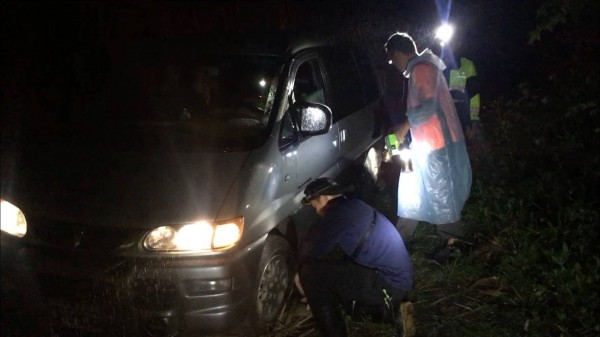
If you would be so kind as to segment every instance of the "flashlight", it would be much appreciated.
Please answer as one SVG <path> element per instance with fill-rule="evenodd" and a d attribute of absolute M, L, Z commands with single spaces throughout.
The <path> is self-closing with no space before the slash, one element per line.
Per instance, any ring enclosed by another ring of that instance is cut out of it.
<path fill-rule="evenodd" d="M 389 133 L 385 138 L 385 143 L 389 157 L 392 157 L 399 154 L 400 143 L 397 138 L 395 133 Z"/>
<path fill-rule="evenodd" d="M 395 133 L 389 133 L 385 138 L 385 143 L 387 151 L 387 157 L 386 161 L 395 156 L 399 158 L 401 168 L 401 172 L 409 173 L 413 171 L 412 158 L 412 151 L 409 146 L 409 142 L 402 141 L 402 142 L 399 141 Z"/>

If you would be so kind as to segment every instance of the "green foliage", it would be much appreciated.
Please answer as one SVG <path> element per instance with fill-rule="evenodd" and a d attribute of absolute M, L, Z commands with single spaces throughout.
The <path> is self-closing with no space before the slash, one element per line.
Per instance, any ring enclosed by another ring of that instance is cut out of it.
<path fill-rule="evenodd" d="M 431 317 L 421 316 L 427 327 L 426 336 L 595 336 L 600 334 L 600 256 L 598 250 L 600 215 L 600 118 L 598 98 L 599 79 L 597 67 L 589 56 L 593 45 L 585 45 L 585 35 L 577 35 L 583 28 L 568 25 L 576 20 L 586 23 L 590 17 L 585 6 L 598 7 L 589 1 L 547 1 L 539 11 L 540 26 L 531 35 L 544 39 L 539 32 L 550 31 L 557 33 L 550 45 L 538 45 L 539 54 L 550 55 L 558 49 L 566 53 L 555 58 L 551 68 L 541 70 L 549 77 L 524 82 L 519 86 L 520 98 L 512 101 L 496 100 L 482 116 L 486 131 L 485 153 L 472 155 L 472 159 L 481 164 L 475 172 L 471 196 L 465 208 L 463 217 L 473 247 L 453 264 L 435 269 L 425 268 L 422 278 L 426 280 L 417 291 L 421 312 L 436 312 L 437 331 Z M 496 287 L 482 289 L 475 285 L 491 279 L 496 280 Z M 449 271 L 458 267 L 471 276 Z M 579 47 L 570 54 L 569 42 Z M 577 37 L 569 41 L 567 37 Z"/>
<path fill-rule="evenodd" d="M 597 150 L 599 144 L 598 77 L 596 68 L 582 70 L 573 65 L 565 77 L 552 79 L 543 87 L 532 88 L 526 83 L 521 86 L 523 96 L 515 102 L 497 102 L 487 113 L 486 130 L 493 162 L 481 172 L 476 172 L 472 198 L 465 210 L 465 218 L 475 239 L 479 243 L 478 254 L 487 246 L 489 254 L 485 254 L 488 272 L 500 278 L 509 288 L 509 298 L 522 317 L 521 334 L 532 336 L 590 336 L 599 334 L 600 272 L 600 256 L 597 250 L 599 237 L 597 228 L 600 223 L 600 175 L 599 171 L 600 155 Z"/>
<path fill-rule="evenodd" d="M 588 19 L 592 16 L 597 15 L 597 11 L 591 10 L 597 7 L 597 1 L 591 0 L 566 1 L 560 0 L 545 0 L 538 9 L 537 14 L 537 26 L 529 35 L 529 43 L 534 43 L 542 40 L 542 32 L 552 32 L 562 25 L 567 24 L 579 23 L 583 19 Z"/>

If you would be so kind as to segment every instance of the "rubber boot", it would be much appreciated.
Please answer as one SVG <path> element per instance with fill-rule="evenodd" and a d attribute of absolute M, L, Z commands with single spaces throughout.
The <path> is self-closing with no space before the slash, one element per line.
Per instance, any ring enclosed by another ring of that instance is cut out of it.
<path fill-rule="evenodd" d="M 316 309 L 316 308 L 312 310 L 316 325 L 322 336 L 327 337 L 348 337 L 346 326 L 345 319 L 340 308 L 336 307 L 323 307 Z"/>
<path fill-rule="evenodd" d="M 413 305 L 410 301 L 405 301 L 400 304 L 400 309 L 398 312 L 397 324 L 398 322 L 397 330 L 398 336 L 407 337 L 416 337 L 416 328 L 413 317 L 414 311 Z"/>

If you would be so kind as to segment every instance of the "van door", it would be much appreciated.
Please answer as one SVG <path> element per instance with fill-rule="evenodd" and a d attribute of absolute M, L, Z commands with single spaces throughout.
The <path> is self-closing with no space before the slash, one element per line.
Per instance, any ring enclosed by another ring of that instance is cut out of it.
<path fill-rule="evenodd" d="M 290 70 L 290 77 L 286 112 L 283 118 L 280 136 L 280 147 L 286 156 L 294 156 L 297 161 L 297 187 L 299 192 L 303 191 L 308 182 L 322 176 L 335 176 L 339 170 L 337 163 L 339 158 L 339 140 L 337 126 L 333 126 L 327 134 L 302 139 L 289 116 L 289 106 L 298 101 L 317 103 L 328 105 L 321 66 L 318 59 L 316 51 L 310 51 L 295 58 Z"/>
<path fill-rule="evenodd" d="M 330 104 L 333 114 L 333 122 L 339 127 L 340 153 L 343 161 L 341 165 L 345 166 L 356 159 L 367 150 L 377 140 L 373 137 L 375 125 L 374 113 L 375 103 L 380 95 L 377 79 L 372 69 L 367 67 L 368 60 L 361 59 L 362 74 L 353 55 L 349 50 L 341 48 L 331 48 L 324 52 L 323 59 L 329 92 L 331 97 Z"/>

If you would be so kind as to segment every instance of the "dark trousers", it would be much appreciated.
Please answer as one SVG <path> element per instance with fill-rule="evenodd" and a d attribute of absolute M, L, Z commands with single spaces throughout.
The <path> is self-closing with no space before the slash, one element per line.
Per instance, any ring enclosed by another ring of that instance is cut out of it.
<path fill-rule="evenodd" d="M 450 93 L 453 99 L 457 114 L 459 118 L 461 125 L 464 130 L 468 129 L 472 123 L 470 113 L 470 99 L 466 93 L 458 90 L 451 90 Z"/>
<path fill-rule="evenodd" d="M 303 264 L 299 272 L 300 280 L 309 304 L 314 315 L 320 308 L 336 308 L 341 305 L 347 314 L 355 318 L 367 316 L 374 321 L 393 321 L 394 311 L 398 310 L 399 304 L 406 296 L 407 292 L 390 286 L 378 271 L 362 266 L 348 258 L 341 261 L 331 261 L 313 260 Z M 383 288 L 390 297 L 391 308 L 387 307 Z"/>

